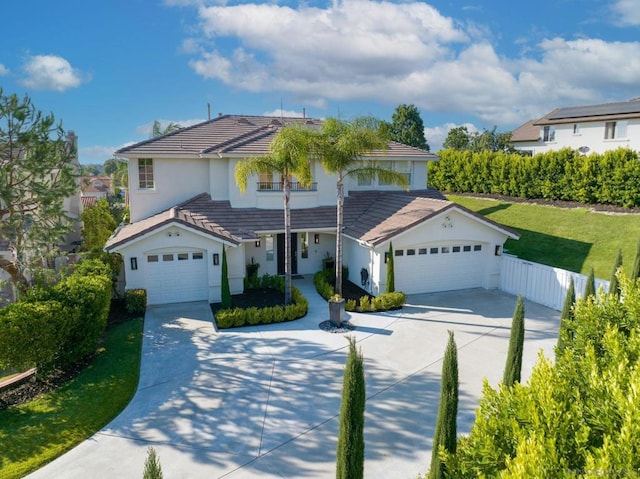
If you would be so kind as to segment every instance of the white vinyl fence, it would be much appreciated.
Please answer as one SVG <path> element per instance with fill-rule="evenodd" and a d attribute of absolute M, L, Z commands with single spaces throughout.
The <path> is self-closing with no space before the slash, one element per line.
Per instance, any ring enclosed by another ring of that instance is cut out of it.
<path fill-rule="evenodd" d="M 514 256 L 506 254 L 502 255 L 499 289 L 508 293 L 521 296 L 532 301 L 560 311 L 563 305 L 571 277 L 573 277 L 576 297 L 581 296 L 584 290 L 587 276 L 565 270 L 520 259 Z M 608 292 L 609 281 L 595 278 L 596 290 L 601 286 Z"/>

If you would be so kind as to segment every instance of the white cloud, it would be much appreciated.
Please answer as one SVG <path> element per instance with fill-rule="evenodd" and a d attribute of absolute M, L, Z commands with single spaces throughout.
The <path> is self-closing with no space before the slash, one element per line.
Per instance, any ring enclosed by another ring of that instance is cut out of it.
<path fill-rule="evenodd" d="M 21 80 L 22 85 L 28 88 L 32 88 L 38 90 L 50 90 L 62 92 L 70 88 L 77 88 L 84 80 L 80 72 L 72 67 L 70 63 L 65 59 L 59 56 L 51 55 L 35 55 L 27 58 L 22 67 L 23 72 L 25 76 Z"/>
<path fill-rule="evenodd" d="M 9 74 L 9 69 L 7 68 L 2 64 L 0 64 L 0 76 L 3 76 Z"/>
<path fill-rule="evenodd" d="M 445 123 L 445 124 L 432 127 L 425 127 L 424 130 L 425 136 L 432 152 L 437 152 L 442 149 L 442 145 L 451 129 L 461 126 L 465 126 L 470 133 L 478 132 L 479 131 L 476 126 L 470 123 L 466 123 L 459 125 L 452 123 Z"/>
<path fill-rule="evenodd" d="M 640 82 L 640 42 L 611 42 L 595 39 L 568 40 L 561 38 L 548 39 L 527 49 L 520 57 L 507 57 L 496 52 L 490 31 L 481 25 L 462 25 L 426 3 L 361 0 L 335 0 L 323 8 L 309 6 L 305 3 L 295 8 L 275 3 L 205 6 L 198 7 L 200 35 L 186 39 L 183 49 L 194 53 L 189 65 L 199 75 L 249 92 L 282 91 L 293 94 L 301 104 L 322 106 L 329 100 L 350 101 L 383 101 L 390 105 L 413 103 L 424 111 L 472 114 L 487 124 L 512 125 L 540 116 L 559 106 L 621 100 L 637 96 L 637 86 Z M 637 1 L 618 0 L 616 6 L 632 19 L 640 10 Z M 235 45 L 231 51 L 223 49 L 226 42 Z M 215 49 L 206 49 L 205 45 L 214 43 Z M 185 5 L 189 0 L 171 0 Z"/>
<path fill-rule="evenodd" d="M 205 119 L 199 119 L 177 120 L 170 120 L 163 119 L 157 120 L 160 124 L 160 128 L 163 129 L 167 127 L 171 123 L 179 125 L 183 128 L 197 124 L 207 120 Z M 150 137 L 152 133 L 154 121 L 137 126 L 135 130 L 136 132 L 145 136 Z"/>
<path fill-rule="evenodd" d="M 287 117 L 288 118 L 303 118 L 303 114 L 302 111 L 288 110 L 277 109 L 267 112 L 265 112 L 263 116 Z"/>
<path fill-rule="evenodd" d="M 640 3 L 636 0 L 618 0 L 613 2 L 611 8 L 615 16 L 615 22 L 622 26 L 636 26 L 640 25 Z"/>

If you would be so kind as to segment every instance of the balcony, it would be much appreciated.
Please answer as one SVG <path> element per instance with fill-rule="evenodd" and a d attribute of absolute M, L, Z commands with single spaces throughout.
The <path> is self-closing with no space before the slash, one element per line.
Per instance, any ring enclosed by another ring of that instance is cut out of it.
<path fill-rule="evenodd" d="M 262 192 L 283 192 L 283 183 L 279 182 L 257 182 L 257 191 Z M 317 191 L 317 184 L 315 181 L 306 187 L 301 184 L 297 182 L 293 182 L 290 186 L 290 192 L 312 192 Z"/>

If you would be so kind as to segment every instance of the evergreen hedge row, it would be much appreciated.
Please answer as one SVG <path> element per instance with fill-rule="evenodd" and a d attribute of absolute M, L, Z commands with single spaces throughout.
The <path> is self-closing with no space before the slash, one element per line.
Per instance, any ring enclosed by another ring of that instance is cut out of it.
<path fill-rule="evenodd" d="M 100 338 L 106 327 L 112 291 L 110 275 L 94 274 L 102 269 L 98 263 L 84 265 L 54 286 L 48 288 L 36 287 L 24 295 L 23 299 L 0 310 L 0 368 L 9 366 L 21 368 L 36 367 L 42 372 L 56 368 L 67 369 L 95 352 Z"/>
<path fill-rule="evenodd" d="M 638 152 L 621 148 L 600 154 L 581 155 L 577 150 L 565 149 L 543 153 L 531 157 L 522 155 L 488 151 L 473 153 L 468 151 L 446 150 L 439 153 L 441 159 L 437 162 L 429 162 L 429 185 L 444 191 L 494 194 L 531 199 L 561 200 L 595 204 L 608 204 L 626 207 L 640 206 L 640 160 Z"/>

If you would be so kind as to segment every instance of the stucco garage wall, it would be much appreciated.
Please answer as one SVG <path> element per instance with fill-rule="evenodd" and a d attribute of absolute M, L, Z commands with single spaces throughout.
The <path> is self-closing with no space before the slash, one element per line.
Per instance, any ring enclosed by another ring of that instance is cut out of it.
<path fill-rule="evenodd" d="M 167 226 L 133 242 L 121 251 L 124 261 L 127 289 L 147 288 L 146 280 L 147 266 L 146 256 L 150 254 L 159 254 L 177 252 L 192 252 L 203 251 L 206 265 L 206 277 L 202 279 L 207 283 L 209 294 L 208 301 L 213 302 L 220 301 L 221 272 L 222 260 L 222 243 L 214 239 L 187 229 L 174 226 Z M 227 248 L 227 256 L 229 269 L 230 285 L 233 294 L 242 292 L 242 278 L 244 271 L 243 253 L 240 248 Z M 131 257 L 136 257 L 138 269 L 131 270 Z M 213 265 L 213 254 L 219 254 L 219 265 Z"/>

